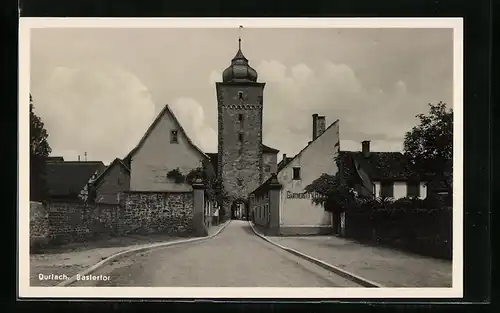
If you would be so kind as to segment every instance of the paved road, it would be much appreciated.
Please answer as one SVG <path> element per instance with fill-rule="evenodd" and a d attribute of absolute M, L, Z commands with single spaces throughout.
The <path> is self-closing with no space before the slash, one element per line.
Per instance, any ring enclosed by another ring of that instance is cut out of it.
<path fill-rule="evenodd" d="M 109 275 L 109 281 L 77 282 L 72 286 L 101 286 L 172 287 L 360 287 L 355 284 L 324 269 L 308 262 L 270 244 L 255 235 L 246 221 L 232 221 L 219 235 L 211 239 L 195 243 L 190 243 L 138 253 L 114 262 L 96 271 L 93 275 Z"/>

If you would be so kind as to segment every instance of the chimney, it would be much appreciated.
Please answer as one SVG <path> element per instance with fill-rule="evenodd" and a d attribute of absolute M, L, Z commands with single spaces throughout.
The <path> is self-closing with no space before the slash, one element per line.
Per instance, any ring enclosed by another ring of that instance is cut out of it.
<path fill-rule="evenodd" d="M 80 155 L 78 155 L 78 161 L 80 161 Z"/>
<path fill-rule="evenodd" d="M 317 131 L 317 125 L 318 113 L 317 115 L 316 113 L 312 115 L 313 121 L 313 131 L 312 140 L 315 140 L 316 139 Z"/>
<path fill-rule="evenodd" d="M 286 153 L 283 153 L 283 159 L 282 160 L 283 164 L 285 164 L 287 159 L 287 157 Z"/>
<path fill-rule="evenodd" d="M 362 141 L 362 152 L 364 157 L 368 157 L 370 153 L 370 141 L 366 140 L 364 141 Z"/>
<path fill-rule="evenodd" d="M 87 152 L 84 152 L 85 160 L 86 162 L 87 160 Z"/>
<path fill-rule="evenodd" d="M 326 126 L 326 121 L 325 116 L 318 116 L 317 121 L 317 134 L 316 138 L 318 137 L 325 132 Z"/>

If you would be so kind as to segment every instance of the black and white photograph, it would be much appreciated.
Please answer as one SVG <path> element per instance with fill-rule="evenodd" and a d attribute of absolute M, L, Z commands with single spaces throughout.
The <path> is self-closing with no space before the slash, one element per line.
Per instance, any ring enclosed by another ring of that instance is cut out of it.
<path fill-rule="evenodd" d="M 20 20 L 19 115 L 19 295 L 32 297 L 241 298 L 450 298 L 463 296 L 463 234 L 462 171 L 463 161 L 462 20 L 457 18 L 423 19 L 124 19 L 24 19 Z"/>

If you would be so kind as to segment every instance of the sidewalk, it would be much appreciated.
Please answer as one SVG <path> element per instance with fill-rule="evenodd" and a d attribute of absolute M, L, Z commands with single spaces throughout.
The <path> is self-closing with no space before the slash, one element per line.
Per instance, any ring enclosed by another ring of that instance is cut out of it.
<path fill-rule="evenodd" d="M 173 237 L 160 234 L 154 234 L 147 236 L 132 235 L 130 236 L 108 238 L 93 242 L 81 243 L 76 243 L 55 247 L 43 253 L 30 255 L 30 286 L 54 286 L 61 282 L 57 280 L 39 280 L 39 274 L 48 275 L 60 275 L 64 274 L 71 277 L 106 258 L 112 255 L 122 251 L 137 247 L 156 243 L 174 241 L 189 238 L 183 237 Z M 209 228 L 209 236 L 214 234 L 224 225 L 219 225 Z"/>
<path fill-rule="evenodd" d="M 451 287 L 452 281 L 452 263 L 448 261 L 435 259 L 406 253 L 391 249 L 364 245 L 357 242 L 334 236 L 313 236 L 309 237 L 266 237 L 283 246 L 293 249 L 357 275 L 378 283 L 386 287 Z"/>

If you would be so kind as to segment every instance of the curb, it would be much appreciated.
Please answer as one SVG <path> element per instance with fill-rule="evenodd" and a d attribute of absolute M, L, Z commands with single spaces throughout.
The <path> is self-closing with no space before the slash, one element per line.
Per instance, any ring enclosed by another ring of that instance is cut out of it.
<path fill-rule="evenodd" d="M 384 286 L 351 273 L 344 270 L 340 268 L 320 260 L 298 251 L 279 244 L 271 240 L 265 236 L 257 232 L 252 222 L 249 223 L 252 229 L 255 234 L 262 239 L 290 253 L 317 265 L 344 278 L 356 283 L 364 287 L 373 288 L 384 288 Z"/>
<path fill-rule="evenodd" d="M 113 260 L 126 255 L 129 254 L 142 251 L 151 250 L 155 248 L 165 247 L 177 245 L 186 243 L 197 242 L 214 238 L 216 236 L 220 233 L 230 224 L 231 220 L 229 220 L 215 233 L 209 236 L 203 237 L 199 237 L 174 241 L 170 242 L 145 245 L 130 249 L 121 251 L 110 256 L 101 261 L 85 270 L 73 276 L 69 279 L 62 282 L 55 287 L 61 287 L 68 286 L 77 281 L 77 276 L 83 276 L 91 274 L 99 268 Z"/>

